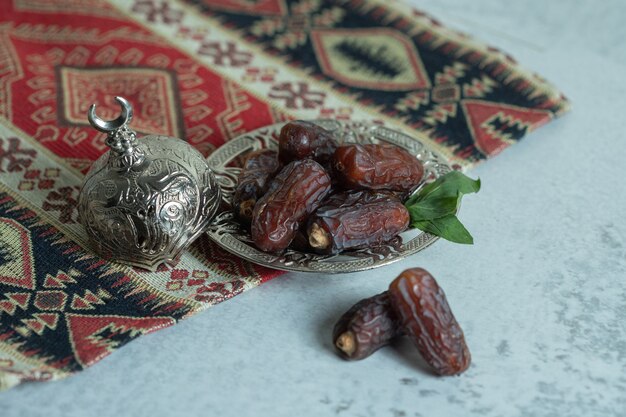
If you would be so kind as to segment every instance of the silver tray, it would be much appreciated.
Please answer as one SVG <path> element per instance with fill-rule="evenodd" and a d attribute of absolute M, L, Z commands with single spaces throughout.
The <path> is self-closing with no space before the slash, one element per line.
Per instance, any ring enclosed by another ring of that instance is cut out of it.
<path fill-rule="evenodd" d="M 424 249 L 434 242 L 439 237 L 414 229 L 406 230 L 396 240 L 384 246 L 346 252 L 336 255 L 322 255 L 300 252 L 289 249 L 280 254 L 271 254 L 258 250 L 253 244 L 248 230 L 240 225 L 231 210 L 227 209 L 217 215 L 209 227 L 207 233 L 210 238 L 227 251 L 252 262 L 271 268 L 290 271 L 336 273 L 354 272 L 379 267 L 405 258 Z M 340 122 L 333 120 L 314 120 L 313 122 L 333 132 L 340 143 L 373 143 L 388 142 L 405 148 L 419 159 L 424 165 L 426 181 L 420 187 L 429 182 L 452 170 L 450 162 L 441 155 L 416 138 L 382 126 L 357 122 Z M 237 137 L 220 147 L 207 158 L 207 162 L 215 174 L 222 191 L 225 207 L 229 207 L 236 186 L 241 164 L 246 154 L 259 149 L 278 149 L 278 135 L 284 123 L 264 127 Z"/>

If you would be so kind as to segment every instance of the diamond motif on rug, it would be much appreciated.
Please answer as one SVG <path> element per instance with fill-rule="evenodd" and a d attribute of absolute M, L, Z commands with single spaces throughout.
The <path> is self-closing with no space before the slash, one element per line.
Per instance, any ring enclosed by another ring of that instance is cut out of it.
<path fill-rule="evenodd" d="M 328 76 L 344 84 L 355 87 L 391 91 L 404 91 L 427 88 L 431 85 L 418 52 L 411 41 L 403 34 L 395 30 L 386 28 L 372 28 L 370 29 L 329 29 L 313 30 L 311 34 L 316 56 L 323 72 Z"/>
<path fill-rule="evenodd" d="M 25 228 L 14 220 L 6 218 L 0 218 L 0 261 L 0 283 L 17 287 L 28 289 L 35 289 L 35 271 L 33 261 L 32 246 L 30 232 Z"/>
<path fill-rule="evenodd" d="M 136 131 L 178 137 L 183 136 L 178 109 L 178 98 L 174 88 L 175 83 L 172 73 L 164 70 L 151 68 L 86 68 L 60 67 L 58 74 L 58 80 L 63 87 L 59 89 L 61 107 L 60 116 L 67 125 L 86 125 L 86 114 L 91 103 L 98 103 L 98 115 L 105 119 L 114 119 L 119 113 L 119 106 L 113 97 L 119 94 L 135 104 L 132 126 Z"/>
<path fill-rule="evenodd" d="M 116 348 L 145 333 L 175 324 L 174 319 L 167 317 L 132 317 L 112 315 L 87 315 L 67 314 L 66 318 L 71 340 L 77 359 L 82 365 L 87 366 L 110 354 Z"/>
<path fill-rule="evenodd" d="M 552 116 L 550 112 L 537 109 L 533 109 L 479 100 L 462 100 L 462 106 L 469 129 L 475 142 L 475 146 L 485 155 L 494 156 L 532 130 L 551 120 Z"/>

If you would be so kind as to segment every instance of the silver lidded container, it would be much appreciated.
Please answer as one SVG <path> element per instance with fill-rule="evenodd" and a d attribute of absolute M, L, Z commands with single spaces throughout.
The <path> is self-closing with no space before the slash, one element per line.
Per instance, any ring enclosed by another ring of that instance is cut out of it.
<path fill-rule="evenodd" d="M 88 120 L 95 129 L 108 134 L 106 144 L 111 148 L 93 164 L 86 176 L 79 196 L 78 209 L 80 219 L 97 253 L 108 259 L 154 271 L 162 262 L 173 263 L 184 249 L 190 245 L 206 228 L 217 210 L 221 199 L 219 185 L 201 153 L 183 140 L 165 136 L 149 135 L 137 139 L 135 132 L 128 127 L 133 115 L 132 105 L 122 97 L 114 97 L 121 107 L 121 114 L 116 120 L 104 121 L 96 115 L 94 103 L 89 109 Z"/>

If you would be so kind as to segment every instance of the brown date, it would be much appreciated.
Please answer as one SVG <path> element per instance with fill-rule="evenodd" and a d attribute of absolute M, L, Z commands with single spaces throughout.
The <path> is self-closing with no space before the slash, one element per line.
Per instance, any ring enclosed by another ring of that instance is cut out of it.
<path fill-rule="evenodd" d="M 280 167 L 277 156 L 277 152 L 265 149 L 253 152 L 249 154 L 244 163 L 240 174 L 235 192 L 233 196 L 233 208 L 239 219 L 245 223 L 250 223 L 254 207 L 258 199 L 266 192 L 272 178 Z"/>
<path fill-rule="evenodd" d="M 329 131 L 313 123 L 304 121 L 297 120 L 287 123 L 281 130 L 279 136 L 279 159 L 282 163 L 286 164 L 292 161 L 308 158 L 311 158 L 325 166 L 331 160 L 337 146 L 337 143 Z"/>
<path fill-rule="evenodd" d="M 303 226 L 297 231 L 294 238 L 288 247 L 296 251 L 303 252 L 311 252 L 312 248 L 310 247 L 306 233 L 306 222 L 303 222 Z"/>
<path fill-rule="evenodd" d="M 438 375 L 455 375 L 464 371 L 470 366 L 471 356 L 465 341 L 463 332 L 450 309 L 444 293 L 435 280 L 427 271 L 421 268 L 412 268 L 401 273 L 389 286 L 389 294 L 392 307 L 399 318 L 403 330 L 412 340 L 425 360 L 434 370 Z"/>
<path fill-rule="evenodd" d="M 393 192 L 384 190 L 377 191 L 371 190 L 348 190 L 334 193 L 330 195 L 326 198 L 318 209 L 319 210 L 329 210 L 354 206 L 354 205 L 371 203 L 383 200 L 392 199 L 399 201 L 399 197 Z"/>
<path fill-rule="evenodd" d="M 286 249 L 294 238 L 303 222 L 320 204 L 330 191 L 331 187 L 331 179 L 323 167 L 312 159 L 306 159 L 292 162 L 283 168 L 275 179 L 271 183 L 268 191 L 256 204 L 253 213 L 251 232 L 253 241 L 260 250 L 271 252 L 277 252 Z"/>
<path fill-rule="evenodd" d="M 410 219 L 409 213 L 403 204 L 390 193 L 375 192 L 365 191 L 341 193 L 333 196 L 318 209 L 310 219 L 307 231 L 310 246 L 317 252 L 328 254 L 353 249 L 378 246 L 391 240 L 408 227 Z"/>
<path fill-rule="evenodd" d="M 402 334 L 397 316 L 391 307 L 388 292 L 384 292 L 375 296 L 360 301 L 347 311 L 339 320 L 333 329 L 333 342 L 344 359 L 357 360 L 366 358 L 380 348 L 388 344 L 394 338 Z"/>
<path fill-rule="evenodd" d="M 379 190 L 384 189 L 402 192 L 408 192 L 419 184 L 423 176 L 424 170 L 420 161 L 405 150 L 397 146 L 389 144 L 355 144 L 338 147 L 335 152 L 333 162 L 333 168 L 341 185 L 349 189 L 370 189 Z"/>

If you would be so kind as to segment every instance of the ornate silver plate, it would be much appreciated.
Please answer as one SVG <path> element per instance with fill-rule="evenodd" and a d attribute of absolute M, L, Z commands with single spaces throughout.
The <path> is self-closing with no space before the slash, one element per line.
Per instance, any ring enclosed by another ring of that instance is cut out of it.
<path fill-rule="evenodd" d="M 240 136 L 221 146 L 208 157 L 207 162 L 214 172 L 222 191 L 222 198 L 227 209 L 218 214 L 210 225 L 207 232 L 209 237 L 226 250 L 249 261 L 271 268 L 290 271 L 337 273 L 355 272 L 382 266 L 397 261 L 422 250 L 434 242 L 439 237 L 414 229 L 407 230 L 398 237 L 396 241 L 384 246 L 353 251 L 335 255 L 320 255 L 295 251 L 290 249 L 278 255 L 260 251 L 253 244 L 248 230 L 240 225 L 233 212 L 228 209 L 236 186 L 241 164 L 247 153 L 261 149 L 278 149 L 277 137 L 284 123 L 264 127 Z M 450 163 L 441 155 L 416 138 L 382 126 L 355 122 L 340 122 L 333 120 L 314 120 L 315 123 L 333 132 L 340 143 L 373 143 L 388 142 L 404 148 L 416 156 L 424 165 L 425 173 L 424 177 L 429 182 L 452 170 Z"/>

